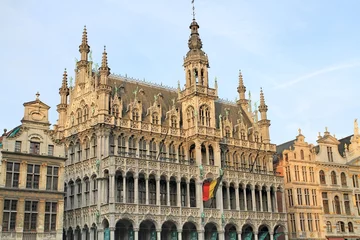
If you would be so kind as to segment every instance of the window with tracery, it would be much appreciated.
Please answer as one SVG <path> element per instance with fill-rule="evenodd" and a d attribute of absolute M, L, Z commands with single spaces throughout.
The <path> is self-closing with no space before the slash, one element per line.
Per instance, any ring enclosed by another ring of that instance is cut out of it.
<path fill-rule="evenodd" d="M 79 125 L 82 121 L 82 111 L 83 110 L 79 109 L 77 111 L 77 122 Z"/>
<path fill-rule="evenodd" d="M 149 147 L 150 159 L 151 159 L 155 160 L 157 156 L 155 155 L 157 154 L 156 147 L 156 143 L 154 139 L 149 142 Z"/>
<path fill-rule="evenodd" d="M 185 153 L 184 148 L 181 144 L 179 147 L 179 151 L 178 156 L 179 154 L 179 160 L 180 162 L 185 160 Z"/>
<path fill-rule="evenodd" d="M 225 130 L 225 136 L 226 138 L 230 138 L 231 137 L 230 128 L 231 127 L 226 127 Z"/>
<path fill-rule="evenodd" d="M 119 109 L 118 105 L 114 105 L 112 109 L 112 115 L 116 117 L 117 119 L 119 116 Z"/>
<path fill-rule="evenodd" d="M 173 115 L 172 117 L 171 115 L 171 127 L 173 128 L 177 128 L 177 116 Z"/>
<path fill-rule="evenodd" d="M 83 116 L 83 120 L 86 121 L 88 120 L 89 115 L 89 111 L 87 106 L 85 106 L 84 109 Z"/>
<path fill-rule="evenodd" d="M 143 138 L 141 138 L 139 142 L 139 157 L 142 158 L 146 158 L 146 140 Z"/>
<path fill-rule="evenodd" d="M 136 156 L 136 149 L 137 151 L 136 144 L 136 140 L 134 136 L 130 136 L 132 137 L 129 137 L 129 155 L 132 156 Z"/>
<path fill-rule="evenodd" d="M 186 114 L 187 112 L 187 117 L 188 127 L 193 127 L 195 122 L 194 109 L 192 106 L 189 106 L 187 109 Z"/>
<path fill-rule="evenodd" d="M 133 109 L 132 114 L 132 120 L 137 121 L 141 120 L 139 118 L 139 113 L 138 109 Z"/>
<path fill-rule="evenodd" d="M 163 140 L 162 143 L 161 141 L 159 145 L 160 153 L 160 159 L 161 161 L 165 161 L 167 157 L 165 156 L 167 155 L 166 152 L 166 146 Z"/>
<path fill-rule="evenodd" d="M 124 156 L 126 152 L 126 142 L 125 137 L 122 133 L 118 138 L 118 154 L 122 156 Z"/>
<path fill-rule="evenodd" d="M 213 166 L 215 165 L 214 158 L 214 153 L 213 148 L 210 144 L 209 149 L 209 164 Z"/>
<path fill-rule="evenodd" d="M 241 130 L 240 132 L 240 136 L 241 140 L 246 140 L 245 134 L 245 130 Z"/>
<path fill-rule="evenodd" d="M 209 127 L 210 125 L 210 111 L 208 106 L 206 105 L 202 105 L 200 108 L 200 112 L 199 110 L 200 116 L 200 123 L 202 126 L 206 126 Z"/>
<path fill-rule="evenodd" d="M 175 147 L 174 143 L 170 143 L 169 148 L 169 157 L 170 161 L 171 161 L 175 162 L 176 160 L 176 156 Z"/>
<path fill-rule="evenodd" d="M 152 123 L 156 125 L 160 124 L 159 123 L 159 117 L 158 113 L 153 113 L 152 116 Z"/>

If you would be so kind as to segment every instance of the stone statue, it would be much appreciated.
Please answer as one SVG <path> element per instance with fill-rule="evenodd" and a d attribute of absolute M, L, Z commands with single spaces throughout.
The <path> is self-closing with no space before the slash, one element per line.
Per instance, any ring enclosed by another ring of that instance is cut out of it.
<path fill-rule="evenodd" d="M 354 135 L 359 135 L 359 132 L 357 119 L 355 119 L 354 122 Z"/>
<path fill-rule="evenodd" d="M 95 72 L 97 73 L 99 68 L 99 64 L 97 63 L 94 64 Z"/>
<path fill-rule="evenodd" d="M 204 171 L 203 173 L 204 170 L 202 164 L 199 165 L 200 174 L 200 178 L 203 179 L 203 177 Z"/>
<path fill-rule="evenodd" d="M 205 214 L 203 211 L 201 214 L 201 221 L 203 225 L 205 222 Z"/>
<path fill-rule="evenodd" d="M 154 95 L 154 99 L 155 103 L 156 103 L 158 99 L 158 95 Z"/>
<path fill-rule="evenodd" d="M 222 223 L 223 227 L 225 224 L 225 217 L 223 212 L 221 216 Z"/>
<path fill-rule="evenodd" d="M 300 136 L 302 134 L 301 131 L 300 127 L 298 130 Z"/>
<path fill-rule="evenodd" d="M 226 116 L 228 119 L 229 113 L 229 109 L 227 108 L 225 110 Z"/>
<path fill-rule="evenodd" d="M 175 106 L 175 98 L 172 99 L 173 106 Z"/>
<path fill-rule="evenodd" d="M 74 115 L 71 115 L 71 123 L 73 126 L 74 122 Z"/>
<path fill-rule="evenodd" d="M 220 113 L 219 118 L 220 123 L 222 119 L 222 115 Z"/>
<path fill-rule="evenodd" d="M 100 165 L 100 160 L 98 159 L 97 158 L 96 163 L 97 172 L 99 175 Z"/>
<path fill-rule="evenodd" d="M 135 90 L 134 89 L 133 93 L 135 97 L 135 101 L 137 99 L 138 87 L 138 85 Z"/>
<path fill-rule="evenodd" d="M 96 216 L 96 220 L 98 224 L 100 221 L 100 213 L 98 209 L 95 214 Z"/>
<path fill-rule="evenodd" d="M 344 147 L 345 151 L 349 150 L 348 149 L 348 146 L 345 142 Z"/>

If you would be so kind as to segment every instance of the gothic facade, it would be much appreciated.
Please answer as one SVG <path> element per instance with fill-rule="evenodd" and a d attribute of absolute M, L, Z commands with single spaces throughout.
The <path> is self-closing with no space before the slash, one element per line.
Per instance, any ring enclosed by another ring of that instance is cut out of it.
<path fill-rule="evenodd" d="M 65 167 L 65 150 L 63 144 L 53 139 L 52 130 L 49 129 L 50 124 L 48 120 L 48 111 L 50 107 L 39 100 L 39 94 L 35 100 L 24 104 L 25 109 L 21 125 L 9 131 L 5 129 L 3 134 L 0 138 L 0 218 L 1 227 L 0 234 L 0 239 L 50 239 L 54 240 L 62 239 L 63 233 L 64 196 L 63 192 Z"/>
<path fill-rule="evenodd" d="M 287 238 L 286 217 L 284 205 L 283 178 L 274 172 L 272 158 L 276 151 L 276 146 L 270 142 L 270 122 L 267 118 L 267 107 L 262 89 L 260 93 L 260 105 L 253 112 L 250 99 L 245 98 L 246 89 L 240 72 L 237 103 L 226 102 L 218 98 L 218 86 L 216 80 L 213 88 L 209 87 L 209 62 L 207 54 L 202 50 L 202 42 L 198 33 L 199 25 L 194 19 L 190 26 L 191 34 L 188 42 L 189 50 L 184 59 L 185 87 L 170 88 L 111 74 L 105 48 L 103 53 L 101 67 L 94 67 L 89 55 L 90 48 L 85 27 L 79 49 L 81 56 L 75 70 L 75 84 L 68 86 L 67 72 L 64 73 L 60 92 L 60 103 L 57 107 L 59 118 L 54 130 L 57 138 L 66 145 L 68 159 L 65 168 L 65 195 L 64 237 L 69 240 L 78 239 L 246 239 L 256 239 L 260 236 L 271 239 L 277 234 L 283 233 L 282 238 Z M 225 172 L 214 202 L 209 205 L 202 203 L 202 182 L 219 177 L 220 168 Z"/>
<path fill-rule="evenodd" d="M 354 135 L 338 140 L 326 130 L 323 136 L 319 133 L 317 143 L 317 147 L 304 141 L 305 138 L 299 129 L 299 134 L 295 140 L 278 146 L 278 151 L 280 155 L 280 160 L 277 167 L 279 172 L 285 177 L 285 187 L 288 218 L 289 234 L 289 239 L 315 239 L 319 240 L 332 239 L 358 239 L 360 236 L 359 224 L 360 216 L 360 190 L 358 180 L 360 169 L 359 161 L 360 157 L 360 136 L 357 129 L 357 122 L 355 122 Z"/>

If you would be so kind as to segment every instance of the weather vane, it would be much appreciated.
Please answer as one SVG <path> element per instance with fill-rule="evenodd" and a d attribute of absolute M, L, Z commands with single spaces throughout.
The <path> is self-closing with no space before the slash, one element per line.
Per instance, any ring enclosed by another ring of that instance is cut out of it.
<path fill-rule="evenodd" d="M 194 0 L 192 0 L 192 2 L 193 8 L 192 6 L 193 14 L 193 18 L 195 21 L 195 9 Z"/>

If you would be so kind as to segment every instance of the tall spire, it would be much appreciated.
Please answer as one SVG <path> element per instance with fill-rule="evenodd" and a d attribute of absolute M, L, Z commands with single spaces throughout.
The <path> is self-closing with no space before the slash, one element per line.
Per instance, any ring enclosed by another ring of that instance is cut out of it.
<path fill-rule="evenodd" d="M 62 87 L 60 88 L 65 89 L 67 88 L 67 72 L 66 67 L 63 74 Z"/>
<path fill-rule="evenodd" d="M 104 46 L 104 50 L 102 55 L 102 59 L 101 68 L 100 66 L 99 71 L 101 76 L 105 76 L 107 77 L 110 73 L 110 68 L 108 67 L 107 54 L 106 50 L 106 46 Z M 101 78 L 101 82 L 105 84 L 108 81 L 104 79 L 106 78 Z"/>
<path fill-rule="evenodd" d="M 261 87 L 260 94 L 260 101 L 259 110 L 261 114 L 261 119 L 267 119 L 267 114 L 268 108 L 266 104 L 265 105 L 265 101 L 264 94 L 262 89 Z"/>
<path fill-rule="evenodd" d="M 79 51 L 81 54 L 81 60 L 86 60 L 87 62 L 88 58 L 88 54 L 90 51 L 90 46 L 88 45 L 87 30 L 85 25 L 84 27 L 82 37 L 82 42 L 80 46 L 79 47 Z"/>
<path fill-rule="evenodd" d="M 240 100 L 245 99 L 245 97 L 246 87 L 244 86 L 243 77 L 241 70 L 239 70 L 239 84 L 237 90 L 239 94 L 239 98 Z"/>

